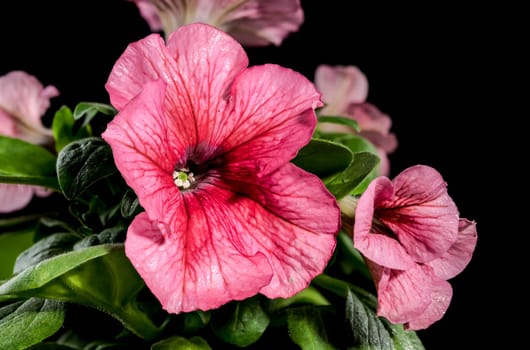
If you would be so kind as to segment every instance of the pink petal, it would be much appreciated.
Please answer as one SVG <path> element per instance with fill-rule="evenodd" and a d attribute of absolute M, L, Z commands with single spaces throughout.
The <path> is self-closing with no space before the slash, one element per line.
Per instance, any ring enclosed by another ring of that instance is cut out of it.
<path fill-rule="evenodd" d="M 365 75 L 355 66 L 333 66 L 322 64 L 316 68 L 314 80 L 316 85 L 322 94 L 323 100 L 326 105 L 320 112 L 323 115 L 342 115 L 346 114 L 347 108 L 351 103 L 360 103 L 365 102 L 368 94 L 368 81 Z"/>
<path fill-rule="evenodd" d="M 400 271 L 385 269 L 383 274 L 389 274 L 388 281 L 384 287 L 377 285 L 378 303 L 377 315 L 387 318 L 391 323 L 404 324 L 407 329 L 416 329 L 425 328 L 435 322 L 442 318 L 450 302 L 452 295 L 452 289 L 449 283 L 436 277 L 432 269 L 418 265 L 417 267 L 406 271 Z"/>
<path fill-rule="evenodd" d="M 322 234 L 300 227 L 301 222 L 291 223 L 245 196 L 240 196 L 217 185 L 204 184 L 201 188 L 184 193 L 187 220 L 186 231 L 175 231 L 166 224 L 163 235 L 154 225 L 152 229 L 147 228 L 150 224 L 146 215 L 136 219 L 128 233 L 126 244 L 127 254 L 152 291 L 161 301 L 165 309 L 171 312 L 190 311 L 196 309 L 211 309 L 231 300 L 241 300 L 260 292 L 271 298 L 290 296 L 306 287 L 314 276 L 322 272 L 332 254 L 335 244 L 334 234 Z M 318 214 L 322 210 L 315 205 L 307 211 Z M 326 227 L 337 231 L 338 227 Z M 311 226 L 311 222 L 305 222 L 306 226 Z"/>
<path fill-rule="evenodd" d="M 237 3 L 242 4 L 237 7 L 231 6 L 232 11 L 224 11 L 223 16 L 218 26 L 229 33 L 244 46 L 266 46 L 272 43 L 278 47 L 289 34 L 298 31 L 304 20 L 304 14 L 299 0 L 249 0 L 245 2 L 240 2 L 232 0 L 233 4 Z"/>
<path fill-rule="evenodd" d="M 215 229 L 217 217 L 208 217 L 212 213 L 201 210 L 199 200 L 187 203 L 194 205 L 193 211 L 194 215 L 189 217 L 189 231 L 182 233 L 174 233 L 169 228 L 159 231 L 165 225 L 151 222 L 145 213 L 139 214 L 130 225 L 125 243 L 126 254 L 149 288 L 159 300 L 166 311 L 176 313 L 216 308 L 231 300 L 240 300 L 256 294 L 260 288 L 268 283 L 271 277 L 271 269 L 264 256 L 259 253 L 251 255 L 238 251 L 231 241 L 229 234 L 234 232 Z"/>
<path fill-rule="evenodd" d="M 465 219 L 459 219 L 459 232 L 457 240 L 443 256 L 428 263 L 434 270 L 437 276 L 446 280 L 452 278 L 462 272 L 471 260 L 477 241 L 476 222 Z"/>
<path fill-rule="evenodd" d="M 111 145 L 116 165 L 127 183 L 135 192 L 141 204 L 147 211 L 151 218 L 160 220 L 169 225 L 182 228 L 182 232 L 186 232 L 185 210 L 182 206 L 182 195 L 174 183 L 172 173 L 178 163 L 185 164 L 187 148 L 185 136 L 193 131 L 186 131 L 185 126 L 189 124 L 183 121 L 181 131 L 183 137 L 178 137 L 171 132 L 173 126 L 166 124 L 172 120 L 165 114 L 165 109 L 159 104 L 163 103 L 166 91 L 165 84 L 161 81 L 146 83 L 144 90 L 120 112 L 113 119 L 102 134 L 103 139 Z"/>
<path fill-rule="evenodd" d="M 411 257 L 418 262 L 428 262 L 441 256 L 453 245 L 457 238 L 459 215 L 456 205 L 447 193 L 446 184 L 440 174 L 433 168 L 421 165 L 417 165 L 406 169 L 393 179 L 394 195 L 376 198 L 375 203 L 377 217 L 388 226 Z"/>
<path fill-rule="evenodd" d="M 180 27 L 192 23 L 204 23 L 212 25 L 228 33 L 242 44 L 248 46 L 265 46 L 271 44 L 280 45 L 287 35 L 298 30 L 304 19 L 303 11 L 299 0 L 219 0 L 215 1 L 205 0 L 186 1 L 182 0 L 163 1 L 159 0 L 131 0 L 136 3 L 142 16 L 148 23 L 151 29 L 155 31 L 162 30 L 168 35 Z"/>
<path fill-rule="evenodd" d="M 151 0 L 128 0 L 134 2 L 137 6 L 140 14 L 148 24 L 151 30 L 157 32 L 162 30 L 163 28 L 157 9 L 154 5 Z"/>
<path fill-rule="evenodd" d="M 377 202 L 392 198 L 393 190 L 391 181 L 385 177 L 378 177 L 371 182 L 358 201 L 355 216 L 353 239 L 354 247 L 360 251 L 365 257 L 381 266 L 403 270 L 409 269 L 415 265 L 414 261 L 400 243 L 392 237 L 388 236 L 387 232 L 381 231 L 374 223 L 374 212 Z"/>
<path fill-rule="evenodd" d="M 29 185 L 7 184 L 0 184 L 0 213 L 7 213 L 15 211 L 23 208 L 28 205 L 32 198 L 34 193 L 34 187 Z"/>
<path fill-rule="evenodd" d="M 43 144 L 49 141 L 52 136 L 52 130 L 43 126 L 41 119 L 50 105 L 50 98 L 60 95 L 58 91 L 54 86 L 44 87 L 35 77 L 23 71 L 12 71 L 7 74 L 0 77 L 0 108 L 9 116 L 15 121 L 16 127 L 16 134 L 11 136 L 16 137 L 35 144 Z"/>
<path fill-rule="evenodd" d="M 237 78 L 231 92 L 234 107 L 228 122 L 234 121 L 229 127 L 224 123 L 226 138 L 223 142 L 223 147 L 232 151 L 226 155 L 226 161 L 239 173 L 246 168 L 253 172 L 267 173 L 277 168 L 278 164 L 282 164 L 293 159 L 300 148 L 308 143 L 313 133 L 316 123 L 315 108 L 322 105 L 319 94 L 312 83 L 300 74 L 286 68 L 270 64 L 249 68 Z M 296 89 L 291 88 L 296 85 Z"/>
<path fill-rule="evenodd" d="M 175 64 L 175 58 L 170 55 L 165 46 L 164 40 L 157 34 L 152 34 L 141 40 L 129 45 L 124 52 L 118 59 L 112 69 L 105 86 L 109 94 L 110 100 L 112 104 L 117 110 L 121 110 L 130 100 L 140 92 L 144 84 L 148 82 L 160 79 L 164 79 L 168 81 L 172 79 L 171 72 Z"/>
<path fill-rule="evenodd" d="M 0 135 L 4 136 L 15 137 L 16 137 L 17 133 L 16 124 L 15 120 L 11 115 L 4 111 L 3 111 L 0 106 Z"/>

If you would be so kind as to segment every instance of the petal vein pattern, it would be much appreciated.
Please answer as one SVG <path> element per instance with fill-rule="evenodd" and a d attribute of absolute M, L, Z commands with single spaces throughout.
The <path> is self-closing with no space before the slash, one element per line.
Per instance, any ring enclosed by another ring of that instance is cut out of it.
<path fill-rule="evenodd" d="M 125 244 L 127 256 L 167 311 L 174 313 L 215 308 L 231 300 L 241 300 L 258 293 L 271 297 L 289 297 L 307 286 L 312 278 L 323 271 L 335 248 L 335 236 L 340 226 L 340 212 L 336 201 L 318 178 L 289 163 L 301 147 L 308 143 L 316 125 L 315 108 L 322 104 L 314 85 L 299 73 L 273 64 L 247 68 L 248 60 L 240 45 L 229 36 L 207 24 L 192 24 L 181 28 L 171 35 L 166 48 L 159 47 L 154 53 L 145 51 L 160 41 L 152 36 L 134 44 L 134 49 L 127 49 L 112 71 L 107 88 L 119 112 L 102 135 L 112 148 L 116 164 L 127 183 L 136 193 L 145 212 L 136 217 L 130 226 Z"/>

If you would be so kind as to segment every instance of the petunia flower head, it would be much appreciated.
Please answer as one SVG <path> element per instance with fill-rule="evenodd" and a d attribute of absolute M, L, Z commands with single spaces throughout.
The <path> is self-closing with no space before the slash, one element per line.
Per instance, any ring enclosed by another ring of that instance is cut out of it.
<path fill-rule="evenodd" d="M 57 88 L 51 85 L 44 87 L 38 79 L 26 72 L 16 70 L 0 76 L 0 135 L 21 139 L 29 143 L 44 145 L 53 141 L 53 135 L 51 130 L 43 125 L 41 120 L 50 105 L 50 99 L 59 95 Z M 47 196 L 52 193 L 46 189 L 37 186 L 13 184 L 0 184 L 0 213 L 7 213 L 21 209 L 27 205 L 35 195 L 42 197 Z"/>
<path fill-rule="evenodd" d="M 248 67 L 248 57 L 239 43 L 226 33 L 210 25 L 196 23 L 180 27 L 168 37 L 167 44 L 157 32 L 131 44 L 117 61 L 106 84 L 111 102 L 118 112 L 102 135 L 112 148 L 116 164 L 127 183 L 136 193 L 144 211 L 135 217 L 128 229 L 125 247 L 127 256 L 166 311 L 174 313 L 212 309 L 232 300 L 241 300 L 259 293 L 271 298 L 291 296 L 306 287 L 314 277 L 322 272 L 333 253 L 340 224 L 340 208 L 319 178 L 289 162 L 310 139 L 316 125 L 315 109 L 322 105 L 320 95 L 312 83 L 299 73 L 273 64 Z"/>
<path fill-rule="evenodd" d="M 136 4 L 142 16 L 153 31 L 162 31 L 167 35 L 181 26 L 196 22 L 201 22 L 215 26 L 230 34 L 244 46 L 266 46 L 272 44 L 279 46 L 290 33 L 298 31 L 304 20 L 304 14 L 299 0 L 220 0 L 214 1 L 206 0 L 129 0 Z"/>
<path fill-rule="evenodd" d="M 374 145 L 381 160 L 378 171 L 379 175 L 389 176 L 390 172 L 390 163 L 388 155 L 394 152 L 398 145 L 396 135 L 390 131 L 392 124 L 391 118 L 374 105 L 366 101 L 368 94 L 368 80 L 362 71 L 357 66 L 333 66 L 322 64 L 317 67 L 314 80 L 317 87 L 321 92 L 325 105 L 318 113 L 322 115 L 344 116 L 356 120 L 360 129 L 359 135 L 363 137 Z M 320 123 L 318 127 L 321 132 L 357 133 L 354 129 L 342 124 Z"/>
<path fill-rule="evenodd" d="M 406 329 L 418 330 L 426 328 L 443 317 L 450 303 L 452 296 L 452 287 L 447 280 L 459 274 L 470 261 L 477 242 L 476 223 L 460 217 L 456 206 L 447 191 L 446 184 L 440 174 L 433 168 L 421 164 L 406 169 L 392 180 L 382 176 L 373 180 L 359 199 L 356 207 L 353 234 L 354 247 L 360 251 L 365 258 L 374 279 L 378 297 L 378 315 L 386 318 L 393 323 L 404 324 Z"/>

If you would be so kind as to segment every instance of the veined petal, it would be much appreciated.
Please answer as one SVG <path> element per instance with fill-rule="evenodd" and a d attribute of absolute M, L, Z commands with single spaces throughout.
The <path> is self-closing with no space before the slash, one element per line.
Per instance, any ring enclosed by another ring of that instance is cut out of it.
<path fill-rule="evenodd" d="M 407 252 L 416 262 L 428 262 L 441 256 L 453 245 L 457 238 L 459 215 L 457 207 L 447 192 L 446 184 L 440 174 L 433 168 L 421 165 L 407 168 L 392 180 L 394 193 L 391 197 L 386 196 L 376 201 L 375 207 L 377 208 L 375 215 L 391 229 Z"/>
<path fill-rule="evenodd" d="M 151 81 L 160 80 L 168 82 L 172 81 L 174 73 L 175 58 L 170 55 L 165 46 L 164 40 L 157 34 L 151 34 L 145 38 L 129 45 L 118 59 L 114 65 L 107 81 L 105 87 L 109 94 L 111 103 L 119 112 L 134 97 L 142 90 L 144 84 Z"/>
<path fill-rule="evenodd" d="M 102 134 L 102 138 L 109 143 L 112 148 L 116 165 L 127 183 L 136 193 L 141 204 L 146 210 L 151 218 L 164 222 L 168 225 L 181 228 L 184 233 L 186 229 L 186 222 L 183 215 L 182 199 L 181 194 L 174 182 L 172 175 L 176 164 L 181 163 L 185 164 L 187 155 L 186 136 L 176 137 L 170 132 L 171 128 L 168 124 L 172 121 L 166 114 L 166 110 L 162 107 L 166 92 L 164 81 L 156 81 L 145 84 L 143 90 L 120 112 L 113 119 Z M 183 136 L 187 134 L 184 124 L 181 130 Z"/>
<path fill-rule="evenodd" d="M 211 228 L 210 238 L 214 245 L 218 245 L 217 241 L 230 242 L 243 256 L 265 256 L 267 261 L 267 270 L 257 264 L 252 275 L 259 276 L 265 271 L 272 271 L 272 279 L 265 285 L 260 287 L 260 292 L 270 298 L 291 296 L 306 287 L 314 277 L 322 272 L 333 253 L 335 245 L 335 234 L 338 230 L 338 220 L 332 220 L 338 213 L 328 199 L 323 205 L 331 216 L 328 220 L 330 224 L 314 224 L 304 219 L 289 221 L 295 214 L 287 212 L 289 209 L 301 213 L 303 209 L 294 207 L 291 193 L 283 193 L 286 202 L 284 208 L 286 213 L 274 213 L 274 206 L 268 207 L 246 196 L 225 188 L 221 184 L 217 183 L 185 194 L 186 204 L 189 212 L 194 212 L 190 199 L 197 200 L 197 206 L 203 209 L 208 222 L 205 226 Z M 219 260 L 228 261 L 235 253 L 225 248 L 215 250 Z M 308 212 L 318 215 L 325 211 L 318 208 L 307 205 Z M 201 230 L 197 229 L 189 234 L 200 235 Z M 314 231 L 321 228 L 328 231 Z M 278 187 L 287 186 L 286 182 Z"/>
<path fill-rule="evenodd" d="M 314 109 L 322 105 L 319 93 L 313 84 L 302 75 L 289 69 L 275 65 L 270 64 L 249 68 L 237 78 L 232 88 L 233 104 L 232 119 L 236 123 L 232 129 L 224 129 L 227 136 L 223 143 L 225 149 L 234 150 L 225 156 L 228 162 L 240 171 L 247 167 L 259 172 L 267 173 L 274 170 L 277 166 L 293 159 L 300 148 L 309 142 L 316 124 L 316 117 Z"/>
<path fill-rule="evenodd" d="M 418 326 L 430 325 L 441 318 L 448 306 L 452 296 L 452 289 L 449 283 L 444 280 L 437 277 L 430 267 L 418 265 L 415 268 L 404 271 L 400 271 L 388 269 L 384 269 L 384 274 L 389 274 L 388 280 L 384 287 L 377 285 L 378 303 L 378 307 L 377 314 L 386 318 L 393 323 L 402 324 L 406 324 L 415 320 Z M 408 326 L 411 328 L 414 324 Z"/>
<path fill-rule="evenodd" d="M 385 177 L 378 177 L 372 181 L 358 201 L 355 216 L 353 239 L 354 247 L 360 251 L 366 257 L 379 265 L 395 269 L 405 270 L 413 267 L 415 262 L 405 249 L 394 237 L 388 236 L 386 231 L 381 231 L 381 227 L 374 224 L 374 213 L 378 202 L 392 197 L 393 193 L 393 189 L 391 181 Z"/>
<path fill-rule="evenodd" d="M 418 315 L 403 325 L 406 330 L 419 330 L 427 328 L 442 318 L 449 307 L 453 292 L 451 285 L 446 281 L 442 279 L 433 279 L 430 285 L 431 302 L 424 312 Z"/>
<path fill-rule="evenodd" d="M 229 237 L 223 236 L 224 231 L 216 231 L 205 211 L 201 211 L 200 202 L 191 198 L 187 205 L 193 205 L 194 215 L 189 217 L 188 231 L 181 234 L 164 233 L 158 228 L 165 225 L 152 222 L 145 213 L 139 214 L 130 225 L 125 243 L 126 254 L 149 288 L 159 300 L 166 311 L 176 313 L 216 308 L 231 300 L 240 300 L 256 294 L 262 286 L 268 283 L 271 277 L 270 267 L 263 255 L 248 256 L 235 249 Z"/>
<path fill-rule="evenodd" d="M 477 243 L 477 238 L 476 222 L 465 219 L 459 219 L 459 231 L 457 240 L 443 256 L 428 263 L 434 270 L 437 276 L 446 280 L 454 277 L 464 270 L 470 261 Z"/>

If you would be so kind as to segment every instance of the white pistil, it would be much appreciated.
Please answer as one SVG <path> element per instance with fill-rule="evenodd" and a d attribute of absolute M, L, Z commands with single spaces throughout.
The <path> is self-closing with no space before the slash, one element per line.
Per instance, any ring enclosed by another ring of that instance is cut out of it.
<path fill-rule="evenodd" d="M 190 172 L 188 167 L 184 167 L 177 170 L 177 169 L 174 170 L 172 175 L 175 185 L 180 188 L 187 189 L 191 186 L 191 184 L 195 182 L 195 180 L 193 172 Z"/>

